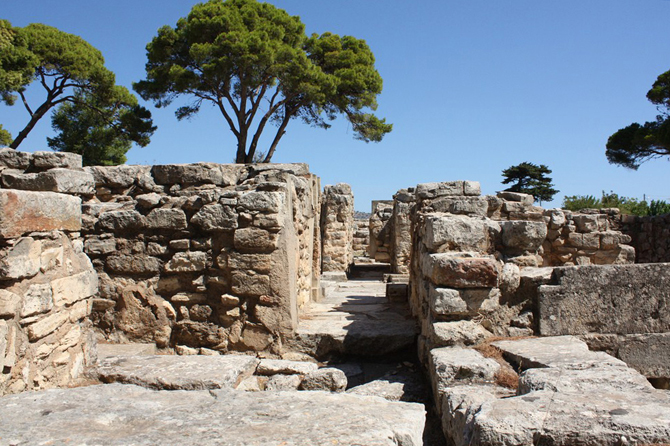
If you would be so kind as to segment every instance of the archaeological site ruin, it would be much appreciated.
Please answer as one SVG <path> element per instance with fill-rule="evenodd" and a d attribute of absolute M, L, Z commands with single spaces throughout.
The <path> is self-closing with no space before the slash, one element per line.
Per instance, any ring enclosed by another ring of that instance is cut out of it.
<path fill-rule="evenodd" d="M 415 184 L 371 205 L 369 217 L 354 213 L 354 194 L 348 184 L 323 185 L 305 164 L 213 164 L 83 167 L 80 155 L 56 152 L 21 152 L 3 148 L 0 159 L 0 445 L 56 444 L 155 445 L 655 445 L 670 444 L 670 263 L 670 217 L 629 217 L 615 209 L 572 211 L 537 208 L 531 195 L 508 192 L 482 196 L 478 181 L 461 181 Z"/>

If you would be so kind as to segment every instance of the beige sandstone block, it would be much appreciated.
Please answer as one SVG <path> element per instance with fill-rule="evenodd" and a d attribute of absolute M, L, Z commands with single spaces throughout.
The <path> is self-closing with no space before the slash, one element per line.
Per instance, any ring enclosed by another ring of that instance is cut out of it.
<path fill-rule="evenodd" d="M 98 280 L 97 273 L 92 270 L 90 271 L 84 271 L 71 276 L 61 278 L 52 281 L 51 286 L 54 303 L 58 306 L 69 305 L 96 294 L 98 290 Z"/>

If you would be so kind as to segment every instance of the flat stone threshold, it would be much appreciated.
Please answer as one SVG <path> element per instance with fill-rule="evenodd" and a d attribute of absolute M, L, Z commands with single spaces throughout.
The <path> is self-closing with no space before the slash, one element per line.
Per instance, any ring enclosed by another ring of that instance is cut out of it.
<path fill-rule="evenodd" d="M 256 445 L 326 445 L 421 446 L 425 419 L 424 405 L 415 403 L 392 402 L 376 397 L 321 392 L 245 392 L 226 389 L 186 391 L 156 391 L 128 384 L 110 384 L 70 389 L 55 389 L 0 397 L 0 445 L 42 444 L 171 445 L 195 444 L 204 446 L 211 445 L 249 446 Z"/>

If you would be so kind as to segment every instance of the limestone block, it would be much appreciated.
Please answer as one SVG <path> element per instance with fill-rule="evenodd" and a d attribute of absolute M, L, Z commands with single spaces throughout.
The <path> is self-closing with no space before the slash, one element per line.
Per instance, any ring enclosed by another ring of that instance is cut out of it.
<path fill-rule="evenodd" d="M 137 274 L 141 275 L 150 274 L 157 274 L 160 270 L 161 264 L 160 260 L 154 257 L 138 254 L 140 255 L 113 255 L 108 257 L 105 263 L 108 270 L 113 273 L 124 274 Z"/>
<path fill-rule="evenodd" d="M 70 322 L 74 323 L 82 320 L 90 315 L 92 307 L 92 300 L 85 300 L 75 303 L 70 309 L 69 314 L 69 318 Z"/>
<path fill-rule="evenodd" d="M 207 295 L 203 293 L 195 293 L 181 292 L 172 296 L 170 300 L 174 303 L 189 304 L 201 304 L 207 302 Z"/>
<path fill-rule="evenodd" d="M 270 391 L 293 391 L 298 390 L 303 380 L 303 377 L 299 375 L 274 375 L 269 378 L 265 386 L 265 390 Z"/>
<path fill-rule="evenodd" d="M 47 191 L 70 194 L 92 195 L 95 193 L 94 180 L 92 175 L 83 171 L 59 168 L 55 168 L 45 172 L 33 173 L 25 173 L 14 171 L 6 170 L 2 172 L 2 181 L 6 188 L 37 191 Z"/>
<path fill-rule="evenodd" d="M 501 191 L 497 193 L 497 197 L 508 201 L 515 202 L 519 202 L 527 206 L 532 206 L 534 202 L 534 198 L 532 195 L 514 192 L 508 191 Z"/>
<path fill-rule="evenodd" d="M 0 237 L 7 238 L 18 237 L 28 232 L 60 230 L 69 231 L 81 231 L 81 198 L 50 192 L 40 192 L 9 190 L 0 190 Z"/>
<path fill-rule="evenodd" d="M 282 374 L 286 375 L 297 374 L 305 375 L 315 371 L 318 369 L 318 365 L 314 362 L 292 361 L 288 360 L 266 359 L 261 359 L 256 370 L 257 374 L 270 376 L 271 375 Z"/>
<path fill-rule="evenodd" d="M 252 375 L 259 361 L 255 357 L 240 355 L 208 356 L 204 355 L 198 356 L 189 355 L 184 356 L 150 355 L 152 356 L 116 356 L 108 357 L 100 361 L 96 371 L 99 378 L 104 382 L 116 382 L 134 384 L 154 389 L 187 390 L 234 388 L 243 380 Z"/>
<path fill-rule="evenodd" d="M 271 294 L 270 278 L 265 275 L 254 275 L 239 271 L 240 272 L 232 272 L 231 289 L 234 294 L 241 296 L 258 296 Z"/>
<path fill-rule="evenodd" d="M 23 305 L 20 313 L 20 317 L 24 318 L 35 315 L 49 312 L 54 307 L 54 302 L 50 285 L 48 284 L 31 284 L 23 297 Z"/>
<path fill-rule="evenodd" d="M 429 368 L 434 388 L 440 392 L 444 389 L 455 384 L 456 381 L 477 382 L 493 382 L 495 374 L 500 370 L 500 365 L 494 360 L 490 358 L 486 358 L 475 350 L 459 347 L 443 347 L 430 350 L 430 364 Z"/>
<path fill-rule="evenodd" d="M 55 168 L 78 169 L 82 169 L 82 157 L 81 155 L 69 152 L 59 152 L 37 151 L 32 154 L 32 164 L 36 169 L 43 170 Z"/>
<path fill-rule="evenodd" d="M 348 383 L 346 375 L 342 370 L 332 367 L 324 367 L 311 372 L 304 376 L 300 389 L 305 390 L 323 390 L 335 392 L 344 392 Z"/>
<path fill-rule="evenodd" d="M 189 249 L 190 247 L 190 240 L 188 239 L 182 239 L 178 240 L 171 240 L 168 245 L 170 249 L 178 251 L 184 251 Z"/>
<path fill-rule="evenodd" d="M 0 166 L 5 167 L 12 169 L 17 169 L 24 170 L 28 168 L 30 164 L 31 157 L 30 153 L 19 151 L 5 147 L 0 149 Z"/>
<path fill-rule="evenodd" d="M 245 270 L 251 270 L 265 274 L 269 274 L 273 267 L 273 262 L 271 254 L 247 254 L 235 252 L 231 252 L 228 258 L 228 267 L 232 269 Z"/>
<path fill-rule="evenodd" d="M 8 345 L 7 338 L 9 334 L 9 328 L 8 323 L 4 320 L 0 320 L 0 371 L 6 366 L 5 361 L 8 354 L 7 349 Z"/>
<path fill-rule="evenodd" d="M 228 231 L 233 230 L 238 227 L 238 219 L 237 215 L 232 207 L 219 204 L 210 204 L 204 206 L 191 218 L 190 222 L 194 225 L 202 230 L 207 232 Z"/>
<path fill-rule="evenodd" d="M 434 314 L 439 315 L 464 314 L 468 312 L 467 303 L 462 299 L 459 290 L 448 288 L 437 288 L 431 285 L 429 292 L 429 302 L 431 310 Z"/>
<path fill-rule="evenodd" d="M 31 237 L 25 237 L 20 239 L 16 244 L 0 252 L 0 277 L 7 279 L 20 279 L 34 276 L 39 272 L 41 265 L 42 242 Z"/>
<path fill-rule="evenodd" d="M 442 182 L 424 183 L 416 185 L 416 196 L 421 199 L 432 199 L 444 196 L 460 196 L 464 195 L 464 181 L 453 181 L 451 182 Z"/>
<path fill-rule="evenodd" d="M 147 194 L 142 194 L 135 197 L 135 199 L 137 202 L 137 206 L 144 209 L 149 209 L 153 208 L 157 206 L 161 203 L 162 197 L 159 193 L 149 193 Z"/>
<path fill-rule="evenodd" d="M 222 169 L 228 167 L 213 163 L 197 163 L 193 164 L 165 165 L 154 165 L 151 171 L 157 184 L 171 185 L 176 184 L 214 184 L 220 186 L 227 186 L 235 184 L 230 177 L 224 176 Z"/>
<path fill-rule="evenodd" d="M 127 188 L 135 184 L 141 177 L 149 172 L 151 166 L 125 165 L 117 166 L 94 166 L 86 167 L 83 169 L 93 175 L 96 186 L 101 187 L 101 186 L 115 188 Z"/>
<path fill-rule="evenodd" d="M 665 264 L 631 264 L 629 265 L 601 265 L 555 268 L 554 273 L 557 281 L 552 285 L 544 285 L 539 288 L 538 299 L 539 331 L 543 335 L 602 333 L 637 334 L 670 332 L 670 306 L 668 302 L 670 298 L 670 272 Z"/>
<path fill-rule="evenodd" d="M 594 392 L 601 392 L 605 393 L 611 390 L 635 390 L 639 392 L 648 392 L 654 389 L 645 377 L 633 369 L 626 367 L 595 366 L 579 370 L 553 367 L 547 368 L 536 368 L 528 369 L 520 375 L 518 393 L 521 395 L 536 391 L 547 390 L 555 392 L 577 392 L 581 393 Z"/>
<path fill-rule="evenodd" d="M 243 209 L 239 210 L 241 211 L 271 213 L 281 213 L 283 209 L 284 205 L 285 194 L 280 192 L 267 192 L 251 191 L 253 192 L 243 193 L 238 199 L 238 206 Z"/>
<path fill-rule="evenodd" d="M 423 228 L 423 235 L 422 240 L 424 244 L 429 250 L 434 251 L 440 250 L 443 251 L 475 251 L 486 252 L 489 246 L 489 225 L 494 223 L 479 219 L 458 215 L 430 214 L 426 216 Z"/>
<path fill-rule="evenodd" d="M 203 391 L 156 391 L 130 385 L 110 384 L 36 393 L 32 392 L 5 397 L 0 405 L 0 417 L 4 421 L 0 427 L 0 436 L 18 444 L 67 444 L 109 444 L 112 437 L 116 443 L 141 446 L 197 444 L 201 446 L 210 446 L 228 443 L 238 446 L 267 445 L 325 445 L 337 440 L 341 445 L 420 446 L 425 422 L 425 407 L 420 404 L 386 401 L 380 398 L 322 392 L 243 392 L 226 389 Z"/>
<path fill-rule="evenodd" d="M 0 289 L 0 318 L 5 317 L 9 318 L 13 318 L 17 313 L 20 309 L 21 297 L 14 293 L 4 289 Z"/>
<path fill-rule="evenodd" d="M 207 255 L 205 252 L 193 251 L 187 252 L 177 252 L 167 264 L 166 264 L 164 269 L 166 273 L 194 272 L 206 270 L 207 262 Z"/>
<path fill-rule="evenodd" d="M 630 235 L 625 234 L 615 231 L 605 231 L 600 233 L 600 247 L 603 249 L 613 249 L 617 248 L 621 244 L 626 244 L 631 242 L 631 238 Z"/>
<path fill-rule="evenodd" d="M 581 214 L 579 215 L 573 215 L 572 219 L 577 229 L 577 231 L 581 233 L 596 232 L 599 230 L 598 217 L 597 215 L 585 215 Z"/>
<path fill-rule="evenodd" d="M 573 336 L 553 336 L 549 337 L 496 341 L 491 344 L 502 350 L 506 358 L 522 369 L 533 368 L 542 368 L 549 367 L 580 370 L 595 366 L 612 367 L 626 367 L 625 363 L 603 352 L 597 352 L 589 351 L 587 344 Z"/>
<path fill-rule="evenodd" d="M 609 352 L 616 352 L 616 357 L 648 378 L 662 378 L 670 376 L 670 364 L 667 359 L 670 355 L 670 333 L 651 333 L 647 334 L 611 335 L 589 335 L 584 339 L 590 346 L 594 346 L 600 350 L 604 349 Z"/>
<path fill-rule="evenodd" d="M 549 215 L 549 229 L 553 230 L 557 230 L 564 226 L 566 222 L 566 218 L 565 214 L 562 210 L 558 209 L 553 209 L 545 211 L 545 215 Z"/>
<path fill-rule="evenodd" d="M 479 182 L 475 181 L 467 181 L 467 180 L 463 182 L 464 195 L 469 196 L 477 196 L 481 195 L 481 187 Z"/>
<path fill-rule="evenodd" d="M 102 213 L 99 218 L 97 224 L 98 227 L 103 230 L 115 232 L 120 231 L 136 231 L 142 229 L 145 225 L 145 219 L 139 212 L 132 210 L 121 210 L 119 211 L 110 211 Z"/>
<path fill-rule="evenodd" d="M 84 244 L 84 251 L 89 255 L 97 256 L 98 255 L 104 255 L 112 253 L 116 251 L 116 240 L 113 238 L 109 238 L 103 239 L 92 237 L 94 238 L 87 238 Z"/>
<path fill-rule="evenodd" d="M 246 324 L 242 333 L 241 342 L 247 349 L 254 351 L 262 351 L 269 347 L 273 340 L 273 336 L 264 328 L 256 325 Z"/>
<path fill-rule="evenodd" d="M 54 313 L 49 316 L 38 321 L 28 326 L 27 331 L 28 337 L 31 342 L 34 342 L 48 335 L 63 325 L 68 320 L 69 316 L 68 312 L 62 311 Z"/>
<path fill-rule="evenodd" d="M 438 253 L 436 254 L 424 254 L 421 259 L 421 266 L 424 277 L 429 278 L 434 285 L 455 288 L 489 288 L 497 286 L 498 276 L 497 264 L 494 258 L 478 255 L 474 253 Z"/>
<path fill-rule="evenodd" d="M 53 293 L 53 297 L 54 303 L 58 306 L 70 305 L 81 300 L 92 296 L 96 294 L 98 290 L 98 278 L 97 273 L 93 270 L 88 270 L 69 276 L 53 280 L 51 283 L 51 289 Z"/>
<path fill-rule="evenodd" d="M 504 247 L 517 252 L 531 251 L 529 252 L 537 251 L 542 245 L 547 236 L 547 228 L 545 222 L 523 221 L 507 221 L 501 222 L 502 234 L 502 239 Z"/>
<path fill-rule="evenodd" d="M 185 229 L 188 225 L 185 213 L 181 209 L 167 208 L 161 208 L 157 209 L 153 209 L 146 217 L 146 227 L 152 229 L 165 229 L 174 230 Z"/>
<path fill-rule="evenodd" d="M 478 216 L 485 217 L 488 213 L 488 201 L 486 198 L 478 196 L 477 197 L 465 196 L 447 196 L 438 198 L 431 202 L 431 207 L 434 212 L 444 212 L 454 214 Z"/>
<path fill-rule="evenodd" d="M 278 235 L 259 228 L 249 227 L 236 230 L 234 236 L 234 248 L 244 253 L 266 253 L 274 251 L 278 245 L 279 236 Z"/>
<path fill-rule="evenodd" d="M 483 341 L 492 336 L 492 334 L 478 323 L 473 321 L 466 320 L 447 322 L 432 322 L 429 320 L 425 322 L 427 328 L 426 333 L 433 346 L 470 346 L 475 345 Z"/>

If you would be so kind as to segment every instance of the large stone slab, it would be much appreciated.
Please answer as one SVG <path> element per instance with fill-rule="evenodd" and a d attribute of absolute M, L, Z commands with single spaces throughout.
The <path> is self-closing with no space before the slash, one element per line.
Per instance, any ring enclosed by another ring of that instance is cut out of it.
<path fill-rule="evenodd" d="M 484 402 L 473 421 L 471 444 L 485 446 L 500 446 L 550 444 L 556 446 L 588 445 L 663 444 L 670 442 L 670 392 L 655 390 L 644 392 L 622 392 L 610 390 L 596 393 L 539 391 L 516 397 Z"/>
<path fill-rule="evenodd" d="M 177 390 L 175 389 L 192 390 L 227 388 L 234 388 L 242 381 L 254 373 L 258 364 L 259 360 L 251 356 L 237 355 L 209 356 L 187 356 L 154 355 L 150 356 L 112 356 L 101 359 L 95 371 L 102 382 L 116 382 L 134 384 L 154 389 Z"/>
<path fill-rule="evenodd" d="M 456 288 L 484 288 L 497 286 L 498 280 L 498 267 L 494 257 L 465 252 L 460 253 L 447 253 L 427 254 L 421 257 L 421 264 L 423 275 L 435 285 Z"/>
<path fill-rule="evenodd" d="M 40 192 L 9 190 L 0 190 L 0 237 L 7 238 L 14 238 L 30 232 L 59 230 L 72 231 L 79 231 L 81 227 L 81 198 L 50 192 Z"/>
<path fill-rule="evenodd" d="M 486 252 L 489 247 L 489 227 L 495 223 L 491 221 L 459 215 L 443 214 L 430 214 L 426 216 L 423 228 L 422 240 L 424 244 L 430 251 L 435 252 L 439 249 L 442 251 L 473 251 Z"/>
<path fill-rule="evenodd" d="M 555 285 L 542 285 L 538 291 L 539 328 L 540 334 L 550 336 L 570 334 L 606 333 L 629 334 L 656 333 L 670 332 L 670 264 L 655 264 L 608 265 L 554 268 Z"/>
<path fill-rule="evenodd" d="M 593 350 L 604 350 L 625 362 L 628 366 L 633 368 L 648 378 L 663 378 L 670 377 L 670 333 L 653 333 L 649 334 L 633 334 L 627 335 L 605 334 L 593 334 L 582 337 Z"/>
<path fill-rule="evenodd" d="M 2 172 L 2 183 L 8 188 L 35 191 L 48 191 L 69 194 L 93 195 L 95 192 L 95 185 L 93 176 L 89 173 L 84 171 L 61 168 L 54 168 L 45 172 L 33 173 L 24 173 L 20 171 L 9 170 Z"/>
<path fill-rule="evenodd" d="M 219 445 L 242 446 L 275 445 L 311 445 L 421 446 L 425 419 L 424 407 L 420 404 L 385 401 L 381 398 L 323 392 L 243 392 L 224 389 L 205 391 L 154 391 L 131 385 L 113 384 L 108 385 L 27 393 L 0 398 L 0 441 L 4 444 L 47 444 L 164 445 Z"/>
<path fill-rule="evenodd" d="M 522 369 L 542 367 L 557 367 L 573 369 L 582 369 L 597 366 L 627 367 L 625 363 L 603 352 L 590 352 L 587 344 L 574 336 L 558 336 L 556 337 L 534 338 L 494 342 L 491 344 L 502 350 L 507 358 Z"/>
<path fill-rule="evenodd" d="M 475 350 L 461 347 L 444 347 L 434 349 L 430 351 L 430 364 L 429 369 L 433 383 L 433 387 L 439 392 L 448 387 L 452 386 L 456 381 L 475 382 L 493 382 L 496 373 L 500 370 L 500 366 L 494 359 L 486 358 Z"/>

